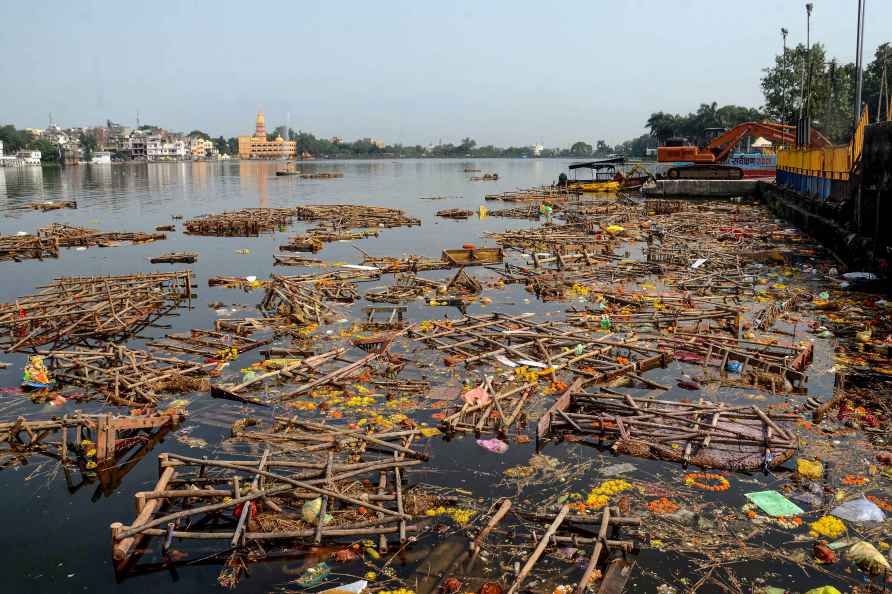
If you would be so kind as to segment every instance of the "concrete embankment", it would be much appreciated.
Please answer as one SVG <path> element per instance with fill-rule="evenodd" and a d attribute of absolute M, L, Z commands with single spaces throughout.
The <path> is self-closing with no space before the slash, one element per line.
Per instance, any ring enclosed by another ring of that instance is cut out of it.
<path fill-rule="evenodd" d="M 662 179 L 656 181 L 654 185 L 648 185 L 641 189 L 645 195 L 651 197 L 675 197 L 712 199 L 742 196 L 751 196 L 755 194 L 759 180 L 750 179 L 736 180 L 684 180 Z"/>

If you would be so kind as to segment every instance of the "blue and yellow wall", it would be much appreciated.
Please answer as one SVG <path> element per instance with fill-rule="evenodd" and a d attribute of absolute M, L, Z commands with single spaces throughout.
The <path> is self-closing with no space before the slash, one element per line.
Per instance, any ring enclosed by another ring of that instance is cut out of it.
<path fill-rule="evenodd" d="M 778 150 L 776 178 L 776 184 L 824 200 L 832 198 L 841 200 L 848 196 L 849 176 L 855 164 L 860 160 L 863 148 L 864 131 L 868 121 L 868 114 L 866 106 L 852 139 L 848 145 L 819 148 L 782 148 Z"/>

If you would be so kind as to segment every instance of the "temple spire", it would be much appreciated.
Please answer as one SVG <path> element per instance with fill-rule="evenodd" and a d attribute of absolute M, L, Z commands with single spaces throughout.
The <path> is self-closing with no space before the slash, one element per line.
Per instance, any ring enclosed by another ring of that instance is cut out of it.
<path fill-rule="evenodd" d="M 263 111 L 258 111 L 256 121 L 255 132 L 255 136 L 258 137 L 266 138 L 265 117 Z"/>

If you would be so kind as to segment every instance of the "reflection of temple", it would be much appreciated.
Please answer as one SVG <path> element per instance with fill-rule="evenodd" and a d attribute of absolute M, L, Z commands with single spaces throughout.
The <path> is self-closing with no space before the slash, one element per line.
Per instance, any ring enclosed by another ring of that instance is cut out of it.
<path fill-rule="evenodd" d="M 296 158 L 296 141 L 285 141 L 279 134 L 274 140 L 267 140 L 267 136 L 265 124 L 265 118 L 263 112 L 258 112 L 256 120 L 254 136 L 238 136 L 239 159 L 285 159 Z"/>

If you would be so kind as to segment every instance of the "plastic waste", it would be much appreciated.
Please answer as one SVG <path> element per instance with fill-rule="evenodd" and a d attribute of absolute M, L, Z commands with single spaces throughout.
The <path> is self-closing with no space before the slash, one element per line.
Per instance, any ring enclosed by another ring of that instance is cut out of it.
<path fill-rule="evenodd" d="M 858 523 L 872 521 L 881 522 L 885 520 L 885 514 L 876 504 L 862 496 L 861 498 L 845 502 L 832 510 L 830 514 L 844 520 Z"/>
<path fill-rule="evenodd" d="M 820 300 L 827 301 L 830 299 L 830 295 L 828 291 L 822 291 L 818 296 Z"/>
<path fill-rule="evenodd" d="M 699 390 L 701 385 L 688 375 L 684 375 L 677 379 L 677 383 L 678 387 L 688 390 Z"/>
<path fill-rule="evenodd" d="M 746 493 L 745 496 L 757 506 L 771 516 L 777 517 L 788 516 L 794 516 L 804 513 L 802 509 L 778 492 L 773 490 L 769 490 L 760 492 Z"/>
<path fill-rule="evenodd" d="M 341 585 L 321 591 L 319 594 L 361 594 L 368 586 L 368 581 L 364 580 L 360 580 L 347 584 Z"/>
<path fill-rule="evenodd" d="M 628 463 L 619 463 L 602 468 L 597 471 L 604 476 L 611 477 L 635 471 L 636 467 L 632 464 Z"/>
<path fill-rule="evenodd" d="M 673 587 L 666 584 L 662 584 L 656 588 L 657 594 L 676 594 L 677 590 Z"/>
<path fill-rule="evenodd" d="M 472 406 L 483 405 L 488 404 L 492 400 L 490 396 L 482 386 L 479 386 L 462 394 L 462 399 L 468 404 Z"/>
<path fill-rule="evenodd" d="M 838 560 L 836 553 L 823 542 L 816 542 L 813 546 L 813 553 L 815 557 L 820 563 L 827 564 L 833 564 Z"/>
<path fill-rule="evenodd" d="M 315 524 L 322 507 L 322 497 L 318 497 L 304 503 L 301 511 L 302 517 L 307 523 Z M 325 514 L 323 520 L 323 524 L 329 522 L 333 517 L 329 514 Z"/>
<path fill-rule="evenodd" d="M 841 275 L 844 279 L 852 281 L 853 280 L 877 280 L 878 276 L 873 273 L 867 272 L 849 272 Z"/>
<path fill-rule="evenodd" d="M 477 444 L 493 454 L 504 454 L 509 448 L 508 444 L 503 441 L 496 438 L 490 439 L 476 439 Z"/>
<path fill-rule="evenodd" d="M 731 373 L 739 373 L 743 366 L 741 362 L 732 360 L 726 363 L 726 370 Z"/>
<path fill-rule="evenodd" d="M 843 594 L 839 590 L 832 586 L 824 586 L 811 589 L 804 594 Z"/>
<path fill-rule="evenodd" d="M 864 541 L 860 541 L 850 547 L 846 555 L 848 559 L 858 564 L 864 570 L 872 574 L 877 574 L 892 571 L 892 567 L 887 559 L 871 544 Z"/>
<path fill-rule="evenodd" d="M 303 588 L 311 588 L 316 586 L 326 579 L 330 573 L 331 569 L 324 561 L 310 568 L 301 575 L 296 581 L 297 584 Z"/>
<path fill-rule="evenodd" d="M 822 478 L 824 470 L 823 464 L 819 461 L 815 461 L 799 458 L 797 461 L 797 471 L 800 476 L 813 480 L 818 480 Z"/>

